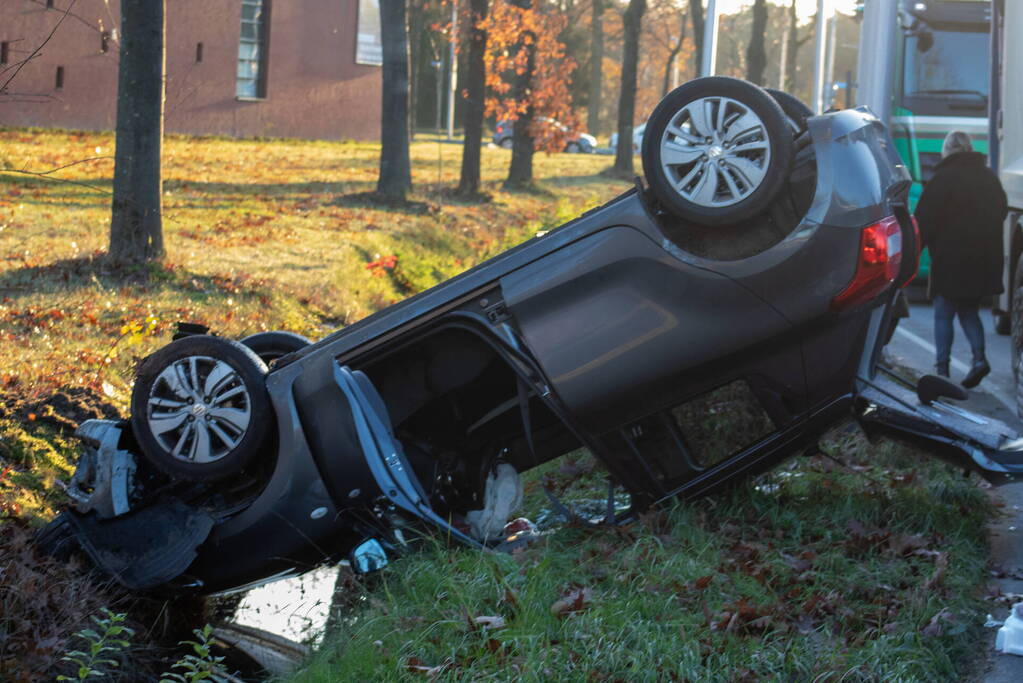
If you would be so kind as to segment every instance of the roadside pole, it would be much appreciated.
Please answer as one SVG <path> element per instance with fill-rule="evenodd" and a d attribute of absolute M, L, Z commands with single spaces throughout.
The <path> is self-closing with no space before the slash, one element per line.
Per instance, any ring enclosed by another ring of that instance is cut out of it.
<path fill-rule="evenodd" d="M 451 10 L 450 66 L 449 70 L 450 78 L 448 97 L 447 124 L 447 139 L 452 140 L 454 136 L 454 116 L 456 100 L 457 80 L 457 57 L 456 50 L 458 31 L 457 15 L 458 7 L 458 0 L 453 0 Z"/>
<path fill-rule="evenodd" d="M 718 29 L 718 13 L 716 5 L 716 0 L 708 0 L 705 16 L 703 51 L 701 63 L 700 75 L 703 77 L 715 75 L 716 67 L 716 60 Z"/>
<path fill-rule="evenodd" d="M 818 115 L 824 111 L 824 101 L 825 75 L 827 56 L 827 29 L 828 25 L 826 15 L 829 4 L 826 0 L 817 0 L 817 11 L 815 23 L 814 81 L 813 94 L 813 109 Z"/>
<path fill-rule="evenodd" d="M 890 121 L 892 105 L 893 72 L 898 26 L 898 0 L 866 0 L 864 9 L 857 65 L 857 84 L 856 101 L 857 105 L 867 105 L 887 126 Z"/>

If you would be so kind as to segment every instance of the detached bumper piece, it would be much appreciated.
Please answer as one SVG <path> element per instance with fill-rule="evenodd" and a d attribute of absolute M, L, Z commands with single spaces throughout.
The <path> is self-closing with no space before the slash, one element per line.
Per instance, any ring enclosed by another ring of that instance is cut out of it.
<path fill-rule="evenodd" d="M 881 367 L 877 376 L 869 380 L 861 378 L 856 407 L 858 420 L 866 430 L 882 432 L 894 437 L 910 440 L 933 452 L 936 456 L 958 467 L 977 472 L 992 484 L 1003 484 L 1023 480 L 1023 437 L 1015 430 L 997 419 L 978 415 L 940 399 L 922 402 L 914 384 Z"/>
<path fill-rule="evenodd" d="M 94 564 L 131 590 L 147 590 L 166 584 L 181 575 L 197 556 L 198 547 L 207 537 L 214 524 L 214 519 L 203 511 L 180 502 L 174 501 L 142 509 L 114 519 L 101 520 L 92 515 L 69 514 L 68 519 L 75 532 L 75 539 Z"/>

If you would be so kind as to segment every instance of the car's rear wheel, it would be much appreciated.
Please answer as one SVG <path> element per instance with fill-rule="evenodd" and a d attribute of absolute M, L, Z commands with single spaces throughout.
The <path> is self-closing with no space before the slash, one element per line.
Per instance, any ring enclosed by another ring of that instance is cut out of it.
<path fill-rule="evenodd" d="M 255 352 L 258 357 L 269 367 L 273 362 L 286 355 L 309 346 L 312 342 L 307 338 L 299 334 L 283 331 L 272 331 L 254 334 L 242 339 L 241 343 Z"/>
<path fill-rule="evenodd" d="M 657 199 L 669 210 L 682 219 L 707 226 L 730 225 L 746 220 L 767 208 L 787 181 L 794 153 L 793 132 L 781 107 L 762 89 L 748 82 L 726 77 L 711 77 L 693 80 L 669 93 L 659 104 L 648 121 L 643 140 L 642 161 L 647 180 Z"/>
<path fill-rule="evenodd" d="M 573 154 L 581 152 L 581 148 L 579 143 L 572 141 L 567 144 L 565 150 L 568 153 L 573 153 Z"/>
<path fill-rule="evenodd" d="M 147 358 L 141 365 L 133 388 L 131 426 L 145 458 L 158 469 L 176 478 L 192 480 L 215 480 L 239 473 L 261 452 L 272 431 L 274 420 L 265 385 L 267 367 L 254 351 L 238 342 L 207 335 L 196 335 L 177 340 Z"/>
<path fill-rule="evenodd" d="M 807 130 L 807 119 L 814 115 L 813 111 L 805 104 L 794 96 L 786 92 L 780 90 L 769 88 L 764 89 L 775 101 L 780 107 L 784 113 L 795 135 L 799 135 Z"/>
<path fill-rule="evenodd" d="M 500 142 L 500 146 L 504 149 L 511 150 L 513 147 L 513 140 L 511 137 L 507 137 Z"/>

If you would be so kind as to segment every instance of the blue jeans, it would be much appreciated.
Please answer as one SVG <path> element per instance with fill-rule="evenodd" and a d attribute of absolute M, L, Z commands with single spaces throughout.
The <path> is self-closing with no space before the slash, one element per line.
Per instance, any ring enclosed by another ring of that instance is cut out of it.
<path fill-rule="evenodd" d="M 934 331 L 936 351 L 936 361 L 940 365 L 949 363 L 954 334 L 953 319 L 958 315 L 960 324 L 972 350 L 973 361 L 977 362 L 985 358 L 985 344 L 983 327 L 978 313 L 979 299 L 953 300 L 939 295 L 934 298 Z"/>

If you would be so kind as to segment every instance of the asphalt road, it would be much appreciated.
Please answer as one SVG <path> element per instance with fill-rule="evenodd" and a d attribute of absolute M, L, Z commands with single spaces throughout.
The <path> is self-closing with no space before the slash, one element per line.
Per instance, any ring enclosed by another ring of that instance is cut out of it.
<path fill-rule="evenodd" d="M 981 319 L 985 328 L 986 352 L 992 371 L 972 394 L 968 403 L 980 402 L 987 405 L 993 399 L 999 404 L 997 414 L 991 414 L 999 419 L 1015 418 L 1015 384 L 1011 363 L 1011 342 L 1009 337 L 995 334 L 992 317 L 989 310 L 982 310 Z M 888 348 L 889 355 L 893 360 L 922 374 L 933 374 L 935 359 L 933 327 L 933 310 L 930 304 L 919 304 L 910 305 L 911 314 L 909 318 L 902 319 Z M 957 320 L 954 326 L 955 334 L 950 367 L 952 380 L 958 382 L 967 374 L 972 361 L 972 355 L 967 341 Z"/>
<path fill-rule="evenodd" d="M 1023 566 L 1023 482 L 1000 487 L 992 491 L 992 495 L 1001 500 L 1003 514 L 989 524 L 992 569 L 995 575 L 992 580 L 992 592 L 1023 594 Z M 991 312 L 986 310 L 980 313 L 986 334 L 986 352 L 993 371 L 977 388 L 971 391 L 969 399 L 961 405 L 968 410 L 1002 420 L 1023 433 L 1023 423 L 1015 413 L 1015 383 L 1011 365 L 1011 338 L 995 334 Z M 933 310 L 929 304 L 912 304 L 910 317 L 902 320 L 886 350 L 890 360 L 923 374 L 934 373 Z M 998 653 L 993 649 L 997 628 L 988 630 L 989 647 L 985 670 L 976 678 L 984 683 L 1018 683 L 1023 680 L 1023 657 Z M 952 380 L 959 382 L 968 370 L 972 359 L 969 346 L 956 321 L 951 367 Z M 991 612 L 995 619 L 1002 620 L 1009 614 L 1006 608 L 992 604 Z"/>

